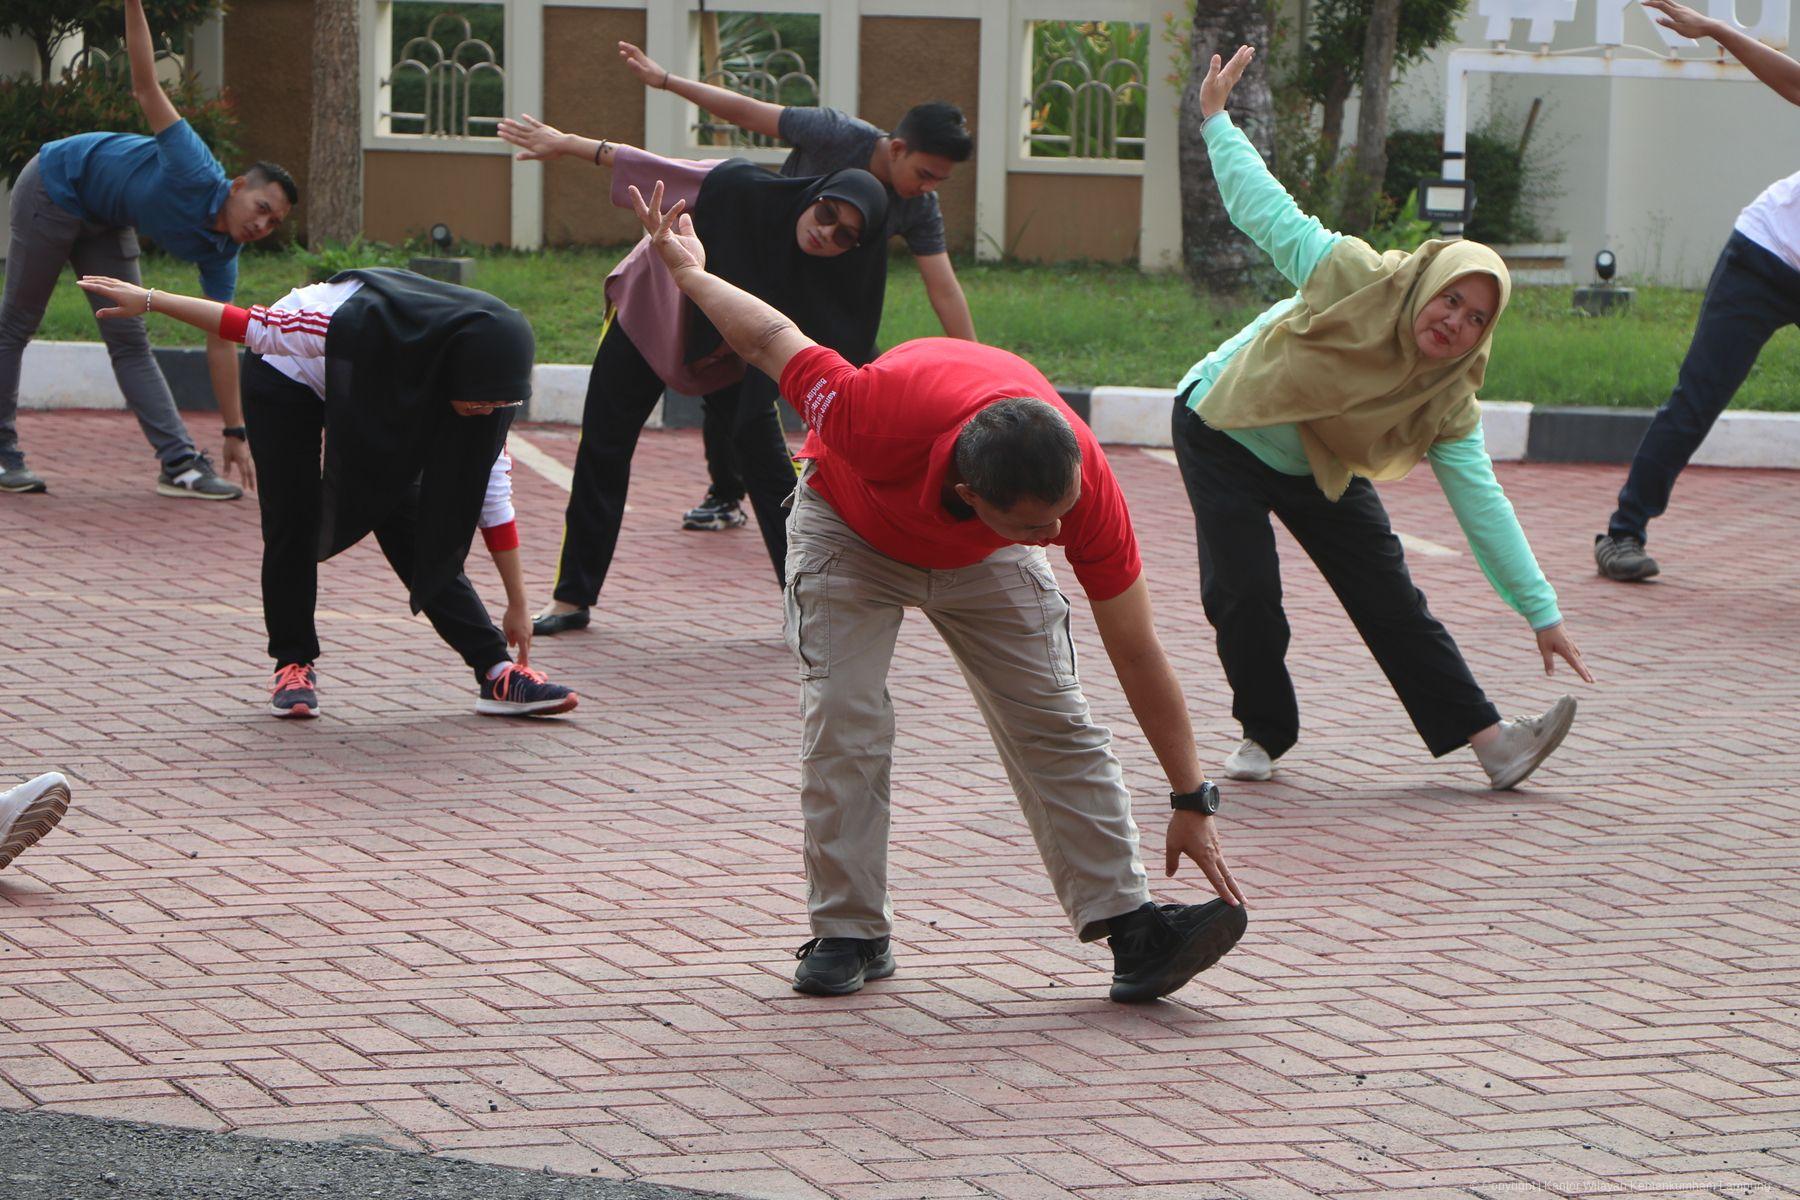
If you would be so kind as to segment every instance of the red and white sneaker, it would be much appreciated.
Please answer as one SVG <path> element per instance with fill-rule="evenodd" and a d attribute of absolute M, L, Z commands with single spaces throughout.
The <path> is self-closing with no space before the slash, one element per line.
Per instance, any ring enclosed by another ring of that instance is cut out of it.
<path fill-rule="evenodd" d="M 277 669 L 271 684 L 272 699 L 270 709 L 276 718 L 302 719 L 318 717 L 320 710 L 316 689 L 316 672 L 311 664 L 290 664 Z"/>
<path fill-rule="evenodd" d="M 479 671 L 480 695 L 475 709 L 478 714 L 515 716 L 556 714 L 575 709 L 579 698 L 571 689 L 548 682 L 544 674 L 513 662 L 491 680 Z"/>

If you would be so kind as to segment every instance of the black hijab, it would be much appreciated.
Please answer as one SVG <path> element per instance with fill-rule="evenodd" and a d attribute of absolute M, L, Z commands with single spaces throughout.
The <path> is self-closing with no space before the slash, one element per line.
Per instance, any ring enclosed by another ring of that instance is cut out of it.
<path fill-rule="evenodd" d="M 485 497 L 487 480 L 516 410 L 506 407 L 486 416 L 465 417 L 454 412 L 452 400 L 514 403 L 529 398 L 535 344 L 526 317 L 489 294 L 398 269 L 370 268 L 342 272 L 332 280 L 357 279 L 364 285 L 334 313 L 326 338 L 326 433 L 319 559 L 328 558 L 356 543 L 417 489 L 418 513 L 409 592 L 414 613 L 461 572 Z"/>
<path fill-rule="evenodd" d="M 793 320 L 803 333 L 859 365 L 872 360 L 884 302 L 887 264 L 885 228 L 888 201 L 887 188 L 864 169 L 844 169 L 823 177 L 795 179 L 778 176 L 747 160 L 733 158 L 708 173 L 698 193 L 692 213 L 695 231 L 706 249 L 706 270 L 756 296 Z M 826 198 L 846 201 L 863 215 L 862 236 L 857 248 L 829 257 L 808 255 L 796 243 L 796 224 L 809 207 Z M 690 361 L 717 349 L 720 336 L 695 308 L 696 321 L 689 338 Z"/>

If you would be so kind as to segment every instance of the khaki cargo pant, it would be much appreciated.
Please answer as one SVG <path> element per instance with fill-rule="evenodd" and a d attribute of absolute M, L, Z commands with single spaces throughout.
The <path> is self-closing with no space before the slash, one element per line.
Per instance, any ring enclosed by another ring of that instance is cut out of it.
<path fill-rule="evenodd" d="M 890 934 L 892 913 L 887 884 L 889 785 L 895 721 L 886 681 L 905 608 L 916 607 L 934 624 L 959 665 L 989 728 L 1059 900 L 1082 941 L 1104 937 L 1106 919 L 1131 911 L 1148 899 L 1136 829 L 1108 730 L 1093 723 L 1077 677 L 1068 610 L 1042 546 L 1010 546 L 973 566 L 945 571 L 918 569 L 876 552 L 803 480 L 789 515 L 785 630 L 801 674 L 804 734 L 801 787 L 810 919 L 813 936 L 873 938 Z"/>

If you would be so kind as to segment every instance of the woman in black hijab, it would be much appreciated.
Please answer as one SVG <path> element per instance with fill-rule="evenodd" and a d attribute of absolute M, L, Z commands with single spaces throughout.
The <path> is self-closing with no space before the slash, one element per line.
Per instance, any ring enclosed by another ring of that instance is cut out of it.
<path fill-rule="evenodd" d="M 777 388 L 738 360 L 649 254 L 646 239 L 607 277 L 601 340 L 590 378 L 553 602 L 533 623 L 539 636 L 585 627 L 615 551 L 628 489 L 630 464 L 641 429 L 665 389 L 694 397 L 741 392 L 731 442 L 778 582 L 784 578 L 786 543 L 784 504 L 797 478 L 780 422 Z M 885 291 L 887 190 L 872 174 L 851 168 L 818 178 L 785 179 L 741 158 L 721 162 L 668 159 L 627 145 L 562 133 L 531 118 L 501 121 L 500 137 L 521 147 L 520 159 L 579 157 L 612 168 L 611 202 L 630 211 L 630 186 L 647 194 L 661 181 L 669 203 L 684 199 L 710 255 L 708 269 L 789 315 L 808 335 L 859 365 L 873 358 Z"/>
<path fill-rule="evenodd" d="M 573 709 L 578 697 L 508 655 L 506 636 L 493 625 L 462 568 L 488 496 L 489 481 L 516 408 L 529 397 L 534 338 L 524 316 L 488 294 L 399 270 L 367 269 L 342 272 L 326 283 L 296 289 L 272 307 L 241 308 L 101 277 L 84 277 L 79 285 L 111 302 L 100 318 L 158 312 L 248 346 L 253 351 L 242 374 L 247 429 L 226 429 L 226 436 L 247 437 L 257 469 L 264 542 L 262 585 L 270 654 L 277 661 L 271 709 L 277 717 L 317 716 L 315 660 L 320 650 L 314 624 L 318 563 L 372 534 L 409 592 L 411 611 L 421 612 L 478 675 L 478 713 L 529 716 Z"/>

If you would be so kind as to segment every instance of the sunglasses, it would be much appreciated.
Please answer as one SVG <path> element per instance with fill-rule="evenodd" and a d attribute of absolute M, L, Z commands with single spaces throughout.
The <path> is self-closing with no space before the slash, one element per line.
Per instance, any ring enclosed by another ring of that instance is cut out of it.
<path fill-rule="evenodd" d="M 822 227 L 832 229 L 831 240 L 840 248 L 847 251 L 855 249 L 860 243 L 862 232 L 840 223 L 840 216 L 833 202 L 827 198 L 821 198 L 813 205 L 813 215 L 816 223 Z"/>

